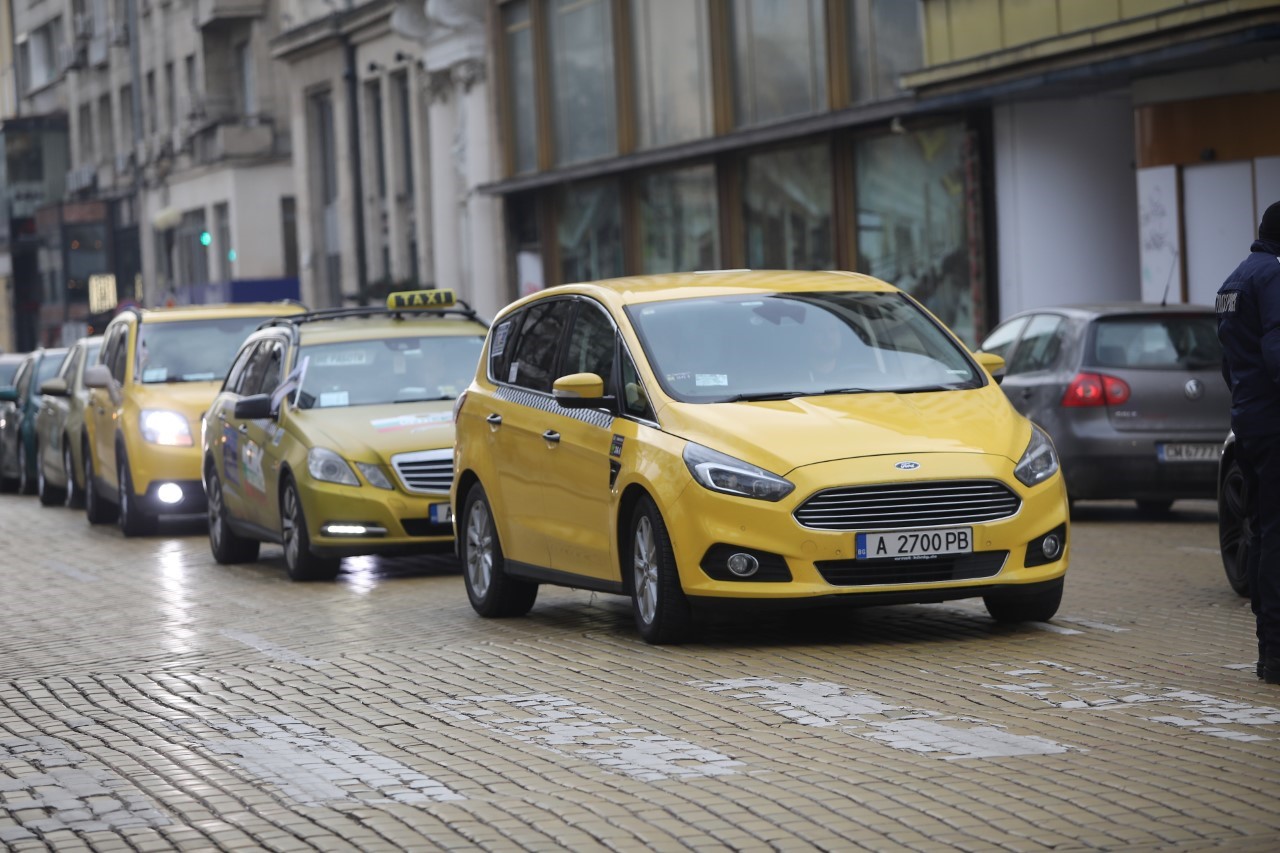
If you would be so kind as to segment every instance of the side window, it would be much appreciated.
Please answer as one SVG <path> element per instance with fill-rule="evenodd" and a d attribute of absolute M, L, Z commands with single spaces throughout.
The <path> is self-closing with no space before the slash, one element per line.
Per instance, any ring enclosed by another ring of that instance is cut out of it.
<path fill-rule="evenodd" d="M 258 390 L 254 393 L 265 394 L 272 394 L 282 381 L 282 366 L 284 354 L 284 347 L 281 341 L 274 340 L 263 344 L 264 354 L 262 358 L 263 366 L 261 381 Z"/>
<path fill-rule="evenodd" d="M 240 393 L 245 396 L 261 393 L 262 383 L 265 376 L 270 358 L 271 342 L 263 341 L 257 344 L 241 378 L 240 387 Z"/>
<path fill-rule="evenodd" d="M 624 413 L 630 416 L 656 421 L 656 417 L 651 405 L 646 391 L 634 363 L 624 347 L 621 351 L 620 373 L 623 387 L 622 406 Z"/>
<path fill-rule="evenodd" d="M 19 404 L 19 410 L 27 397 L 27 392 L 31 382 L 31 378 L 34 373 L 34 359 L 28 358 L 22 364 L 15 379 L 15 382 Z"/>
<path fill-rule="evenodd" d="M 76 375 L 78 363 L 83 359 L 83 347 L 75 347 L 62 362 L 57 374 L 58 378 L 62 378 L 70 387 L 73 382 L 73 377 Z"/>
<path fill-rule="evenodd" d="M 489 377 L 504 382 L 507 378 L 506 367 L 513 344 L 513 332 L 518 326 L 524 316 L 524 312 L 518 312 L 502 321 L 494 327 L 490 338 L 489 359 Z"/>
<path fill-rule="evenodd" d="M 1008 322 L 999 326 L 984 340 L 980 346 L 981 351 L 997 355 L 1007 359 L 1009 350 L 1028 321 L 1028 317 L 1023 317 Z"/>
<path fill-rule="evenodd" d="M 1035 315 L 1031 319 L 1007 368 L 1007 375 L 1047 370 L 1054 364 L 1060 351 L 1065 329 L 1065 322 L 1062 317 L 1054 315 Z"/>
<path fill-rule="evenodd" d="M 127 359 L 130 334 L 130 327 L 126 324 L 120 326 L 117 331 L 115 345 L 111 353 L 110 361 L 106 362 L 113 376 L 117 382 L 124 384 L 126 377 Z"/>
<path fill-rule="evenodd" d="M 564 332 L 573 303 L 567 299 L 551 299 L 532 306 L 528 309 L 506 371 L 508 376 L 499 378 L 529 389 L 547 392 L 551 390 L 558 346 Z"/>
<path fill-rule="evenodd" d="M 577 373 L 594 373 L 604 379 L 606 396 L 614 394 L 614 382 L 613 371 L 616 331 L 604 311 L 591 302 L 581 301 L 568 340 L 565 358 L 559 369 L 562 375 Z"/>
<path fill-rule="evenodd" d="M 104 365 L 110 372 L 112 363 L 114 359 L 114 354 L 121 345 L 121 338 L 120 333 L 123 326 L 117 325 L 108 329 L 103 345 L 100 351 L 100 357 L 98 363 Z"/>
<path fill-rule="evenodd" d="M 254 344 L 242 348 L 229 371 L 222 390 L 232 393 L 243 394 L 242 388 L 247 366 L 259 345 Z"/>

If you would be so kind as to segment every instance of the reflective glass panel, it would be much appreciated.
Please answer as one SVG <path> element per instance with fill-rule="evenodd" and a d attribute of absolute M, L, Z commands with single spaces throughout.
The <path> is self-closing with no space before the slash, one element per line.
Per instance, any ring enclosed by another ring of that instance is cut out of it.
<path fill-rule="evenodd" d="M 730 4 L 735 122 L 739 127 L 764 124 L 825 110 L 827 105 L 825 21 L 822 0 L 733 0 Z"/>
<path fill-rule="evenodd" d="M 893 97 L 901 92 L 898 81 L 902 74 L 919 69 L 923 63 L 923 48 L 920 3 L 915 0 L 850 0 L 848 13 L 850 54 L 852 58 L 852 91 L 855 104 Z"/>
<path fill-rule="evenodd" d="M 557 164 L 566 164 L 614 154 L 617 150 L 611 4 L 606 0 L 554 0 L 546 5 L 548 42 L 551 56 L 552 92 Z"/>
<path fill-rule="evenodd" d="M 710 165 L 689 168 L 651 173 L 640 179 L 638 185 L 643 272 L 652 273 L 719 268 L 718 211 L 714 168 Z"/>
<path fill-rule="evenodd" d="M 535 170 L 537 164 L 535 80 L 531 19 L 527 0 L 502 5 L 502 17 L 506 36 L 507 91 L 508 95 L 515 171 L 519 173 Z"/>
<path fill-rule="evenodd" d="M 712 131 L 711 80 L 707 0 L 631 0 L 639 147 L 646 148 L 670 144 L 710 136 Z"/>
<path fill-rule="evenodd" d="M 618 186 L 612 180 L 565 186 L 559 193 L 558 237 L 560 250 L 561 280 L 566 283 L 614 277 L 622 274 L 623 264 L 621 245 L 621 209 Z"/>
<path fill-rule="evenodd" d="M 830 153 L 826 142 L 768 152 L 749 157 L 746 163 L 743 191 L 747 262 L 753 269 L 829 269 L 834 267 L 832 235 L 832 215 L 833 197 Z"/>

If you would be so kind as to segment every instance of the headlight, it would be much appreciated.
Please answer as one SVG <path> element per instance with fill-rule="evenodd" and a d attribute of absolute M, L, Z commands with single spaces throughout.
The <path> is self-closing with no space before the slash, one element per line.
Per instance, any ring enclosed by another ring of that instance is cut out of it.
<path fill-rule="evenodd" d="M 1050 439 L 1041 428 L 1033 424 L 1031 439 L 1028 446 L 1015 468 L 1014 474 L 1020 482 L 1027 486 L 1034 486 L 1049 478 L 1059 470 L 1059 462 Z"/>
<path fill-rule="evenodd" d="M 355 466 L 364 477 L 369 484 L 377 488 L 389 490 L 393 489 L 394 487 L 381 467 L 377 465 L 368 463 L 356 462 Z"/>
<path fill-rule="evenodd" d="M 778 501 L 790 493 L 795 487 L 791 482 L 751 464 L 691 442 L 683 451 L 683 459 L 694 479 L 707 489 L 728 494 L 770 501 Z"/>
<path fill-rule="evenodd" d="M 142 436 L 147 442 L 169 446 L 181 446 L 185 447 L 193 445 L 192 436 L 187 420 L 184 416 L 176 412 L 165 410 L 142 410 L 140 414 L 140 429 Z"/>
<path fill-rule="evenodd" d="M 325 448 L 312 448 L 307 455 L 308 470 L 312 478 L 318 481 L 328 482 L 359 487 L 360 483 L 347 461 L 333 451 Z"/>

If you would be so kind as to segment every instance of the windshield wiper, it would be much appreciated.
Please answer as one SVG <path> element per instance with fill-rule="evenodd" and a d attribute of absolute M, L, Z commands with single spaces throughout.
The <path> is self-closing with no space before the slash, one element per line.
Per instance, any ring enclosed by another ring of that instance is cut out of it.
<path fill-rule="evenodd" d="M 944 391 L 960 390 L 974 387 L 961 384 L 937 384 L 933 385 L 929 385 L 897 389 L 893 389 L 893 393 L 900 393 L 898 394 L 925 392 Z"/>
<path fill-rule="evenodd" d="M 785 400 L 806 396 L 813 396 L 815 392 L 801 391 L 791 391 L 789 392 L 774 392 L 746 393 L 715 401 L 722 403 L 766 401 Z"/>
<path fill-rule="evenodd" d="M 443 394 L 445 395 L 428 396 L 397 399 L 393 401 L 395 404 L 406 403 L 430 402 L 452 400 L 456 399 L 455 395 Z"/>
<path fill-rule="evenodd" d="M 848 387 L 841 387 L 826 389 L 819 393 L 822 395 L 835 395 L 848 394 L 873 393 L 883 391 L 883 389 L 876 389 L 854 386 Z"/>

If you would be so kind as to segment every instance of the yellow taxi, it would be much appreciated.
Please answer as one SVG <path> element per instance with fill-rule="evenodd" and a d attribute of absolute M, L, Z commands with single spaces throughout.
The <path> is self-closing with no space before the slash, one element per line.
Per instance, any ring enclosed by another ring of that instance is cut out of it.
<path fill-rule="evenodd" d="M 84 417 L 83 458 L 85 477 L 84 507 L 90 524 L 117 522 L 126 537 L 154 533 L 159 516 L 205 512 L 205 498 L 200 479 L 200 454 L 194 429 L 215 394 L 241 342 L 265 319 L 306 310 L 302 304 L 287 302 L 198 305 L 156 309 L 126 309 L 112 319 L 104 330 L 97 363 L 86 368 L 82 383 L 90 390 Z"/>
<path fill-rule="evenodd" d="M 719 271 L 629 278 L 556 287 L 512 303 L 494 320 L 475 380 L 457 404 L 454 501 L 459 552 L 470 602 L 482 617 L 521 616 L 533 606 L 541 582 L 630 596 L 638 632 L 650 643 L 678 642 L 688 637 L 700 610 L 738 605 L 921 603 L 980 596 L 996 621 L 1047 621 L 1059 608 L 1068 561 L 1068 503 L 1054 448 L 1044 432 L 1015 411 L 993 378 L 1004 366 L 999 356 L 976 355 L 907 294 L 877 279 L 846 272 Z"/>
<path fill-rule="evenodd" d="M 248 337 L 201 423 L 204 486 L 208 497 L 210 547 L 220 564 L 256 561 L 262 541 L 282 544 L 289 577 L 297 581 L 335 578 L 342 556 L 452 550 L 453 530 L 448 492 L 452 480 L 453 402 L 474 376 L 488 326 L 449 290 L 392 293 L 386 307 L 334 309 L 280 318 Z"/>

